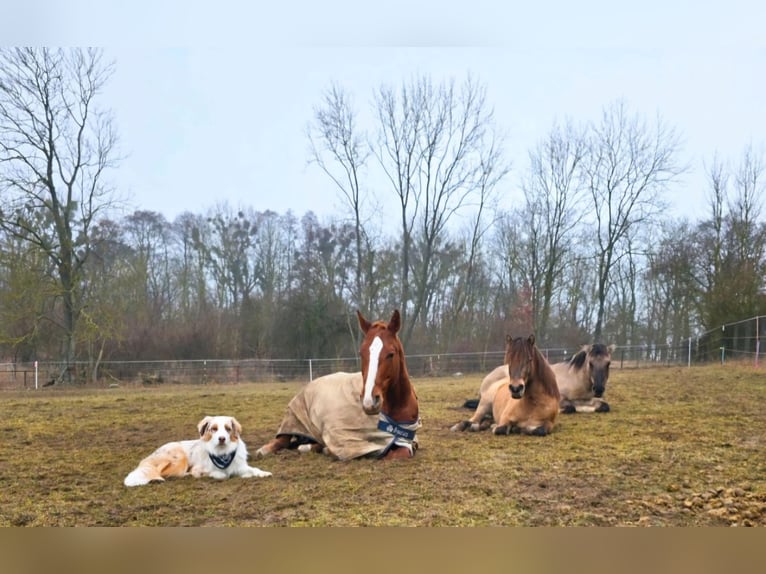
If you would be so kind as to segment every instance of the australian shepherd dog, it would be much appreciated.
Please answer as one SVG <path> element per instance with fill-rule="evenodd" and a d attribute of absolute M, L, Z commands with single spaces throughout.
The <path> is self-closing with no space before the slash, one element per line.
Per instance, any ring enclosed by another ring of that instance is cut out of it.
<path fill-rule="evenodd" d="M 204 477 L 223 479 L 234 476 L 247 477 L 268 477 L 273 474 L 248 465 L 248 455 L 245 443 L 241 438 L 241 424 L 232 416 L 207 416 L 198 423 L 199 439 L 171 442 L 163 445 L 141 461 L 137 467 L 125 477 L 124 484 L 128 487 L 163 481 L 169 477 L 179 477 L 190 475 L 197 478 Z"/>

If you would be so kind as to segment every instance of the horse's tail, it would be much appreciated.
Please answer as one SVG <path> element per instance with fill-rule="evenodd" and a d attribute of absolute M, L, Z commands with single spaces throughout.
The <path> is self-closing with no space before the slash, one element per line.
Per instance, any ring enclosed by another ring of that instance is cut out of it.
<path fill-rule="evenodd" d="M 470 409 L 474 409 L 474 410 L 478 407 L 479 403 L 479 399 L 467 399 L 463 405 L 463 408 Z"/>

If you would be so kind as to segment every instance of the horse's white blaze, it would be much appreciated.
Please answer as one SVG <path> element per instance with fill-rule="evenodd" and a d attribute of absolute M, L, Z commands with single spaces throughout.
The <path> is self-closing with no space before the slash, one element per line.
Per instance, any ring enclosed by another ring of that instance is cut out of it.
<path fill-rule="evenodd" d="M 371 343 L 369 349 L 369 356 L 370 356 L 367 375 L 364 386 L 363 405 L 366 408 L 372 408 L 373 404 L 372 392 L 376 378 L 380 353 L 383 347 L 383 343 L 380 337 L 376 336 Z"/>

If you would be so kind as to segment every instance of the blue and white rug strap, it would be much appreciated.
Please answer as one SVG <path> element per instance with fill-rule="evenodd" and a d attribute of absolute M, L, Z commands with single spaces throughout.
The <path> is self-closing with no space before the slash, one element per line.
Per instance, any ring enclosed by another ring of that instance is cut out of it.
<path fill-rule="evenodd" d="M 399 423 L 382 413 L 380 413 L 379 416 L 378 429 L 393 435 L 395 437 L 402 438 L 409 441 L 413 440 L 415 436 L 415 431 L 418 427 L 418 421 Z"/>
<path fill-rule="evenodd" d="M 392 438 L 380 454 L 381 458 L 387 454 L 394 445 L 408 449 L 411 455 L 413 454 L 413 448 L 412 443 L 416 435 L 416 431 L 421 425 L 420 420 L 412 422 L 398 423 L 383 413 L 379 413 L 378 429 L 392 435 Z"/>

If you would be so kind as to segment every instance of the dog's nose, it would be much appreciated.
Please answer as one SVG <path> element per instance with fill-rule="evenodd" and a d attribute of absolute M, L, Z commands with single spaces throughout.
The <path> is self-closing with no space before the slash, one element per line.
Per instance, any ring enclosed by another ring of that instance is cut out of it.
<path fill-rule="evenodd" d="M 226 441 L 226 437 L 224 436 L 219 436 L 218 439 L 219 443 L 225 443 Z"/>

